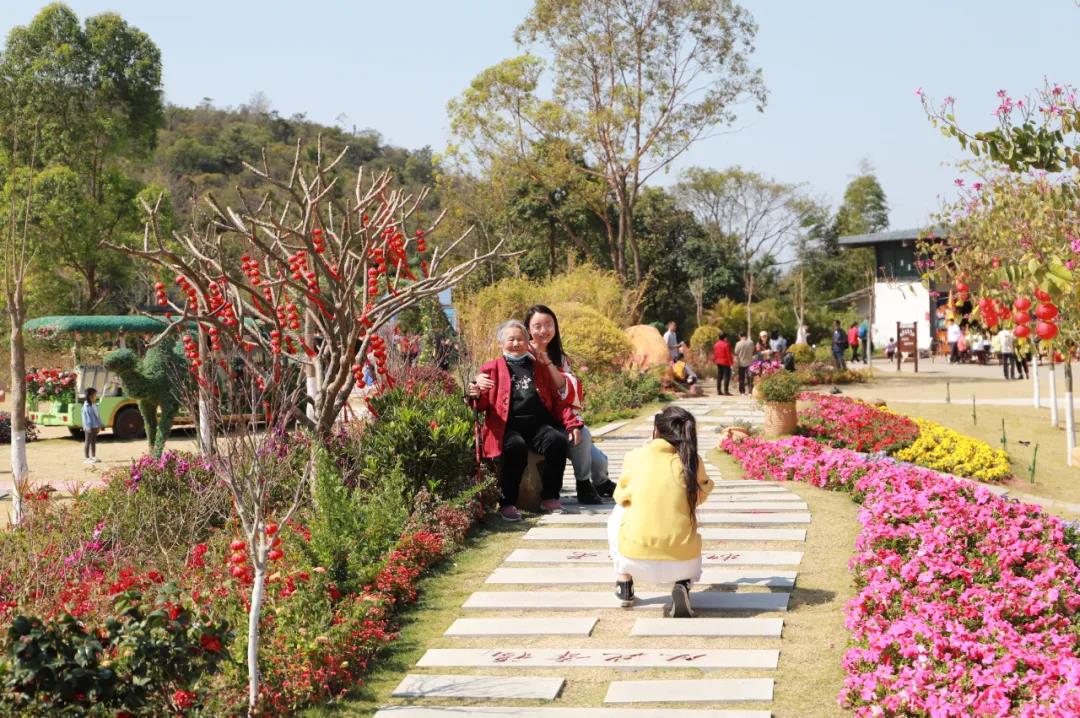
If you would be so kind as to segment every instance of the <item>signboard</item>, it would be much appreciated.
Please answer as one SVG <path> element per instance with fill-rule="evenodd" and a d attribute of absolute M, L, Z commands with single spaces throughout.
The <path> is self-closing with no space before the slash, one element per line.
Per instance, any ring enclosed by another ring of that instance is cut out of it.
<path fill-rule="evenodd" d="M 901 365 L 904 353 L 907 353 L 914 358 L 914 371 L 918 373 L 917 321 L 909 324 L 897 322 L 897 370 L 901 370 Z"/>

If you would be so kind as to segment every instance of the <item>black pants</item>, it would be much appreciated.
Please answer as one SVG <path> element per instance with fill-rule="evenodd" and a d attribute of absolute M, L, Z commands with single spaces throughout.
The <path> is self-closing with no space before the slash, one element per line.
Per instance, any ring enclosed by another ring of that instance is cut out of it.
<path fill-rule="evenodd" d="M 832 351 L 834 363 L 834 366 L 837 370 L 842 371 L 846 370 L 846 366 L 844 356 L 844 348 L 840 347 L 834 346 Z"/>
<path fill-rule="evenodd" d="M 1030 355 L 1016 355 L 1015 359 L 1017 367 L 1017 378 L 1023 378 L 1025 379 L 1029 377 L 1029 367 Z"/>
<path fill-rule="evenodd" d="M 541 472 L 541 496 L 543 500 L 557 499 L 561 489 L 569 445 L 567 435 L 563 430 L 539 420 L 512 420 L 504 433 L 500 484 L 503 506 L 516 505 L 521 480 L 527 466 L 530 449 L 544 457 Z"/>
<path fill-rule="evenodd" d="M 753 378 L 749 371 L 749 366 L 738 366 L 738 381 L 740 395 L 753 390 Z"/>
<path fill-rule="evenodd" d="M 852 353 L 851 360 L 853 363 L 859 361 L 860 357 L 860 345 L 851 345 Z"/>
<path fill-rule="evenodd" d="M 717 364 L 717 388 L 718 394 L 726 394 L 730 393 L 730 385 L 732 373 L 730 365 L 721 365 Z"/>
<path fill-rule="evenodd" d="M 1007 353 L 1003 352 L 1001 356 L 1004 378 L 1008 380 L 1014 378 L 1014 373 L 1016 370 L 1016 359 L 1014 353 Z"/>
<path fill-rule="evenodd" d="M 94 428 L 92 429 L 84 429 L 84 458 L 91 458 L 96 457 L 96 440 L 101 428 Z"/>
<path fill-rule="evenodd" d="M 950 350 L 950 356 L 949 363 L 959 363 L 960 359 L 959 349 L 958 342 L 949 342 Z"/>

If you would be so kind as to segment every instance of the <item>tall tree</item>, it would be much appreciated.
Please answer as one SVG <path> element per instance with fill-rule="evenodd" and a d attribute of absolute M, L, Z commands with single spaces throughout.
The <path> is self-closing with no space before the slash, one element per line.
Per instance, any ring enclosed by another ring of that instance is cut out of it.
<path fill-rule="evenodd" d="M 716 241 L 734 241 L 736 257 L 742 281 L 746 308 L 747 332 L 751 330 L 751 308 L 760 277 L 768 273 L 786 250 L 796 248 L 801 230 L 815 206 L 797 185 L 785 184 L 736 167 L 724 171 L 696 168 L 688 169 L 675 190 L 683 204 L 695 214 Z"/>
<path fill-rule="evenodd" d="M 11 326 L 12 472 L 16 487 L 24 486 L 28 472 L 25 449 L 25 351 L 21 326 L 26 319 L 25 279 L 41 256 L 62 264 L 78 256 L 88 284 L 87 297 L 94 298 L 98 286 L 92 257 L 80 252 L 69 254 L 57 251 L 62 243 L 91 242 L 97 247 L 121 228 L 122 218 L 134 210 L 120 171 L 121 159 L 150 150 L 161 119 L 160 53 L 148 37 L 112 13 L 90 17 L 82 27 L 76 15 L 64 5 L 50 4 L 26 26 L 12 29 L 0 59 L 0 172 L 8 210 L 5 223 L 6 255 L 3 268 L 7 315 Z"/>
<path fill-rule="evenodd" d="M 604 203 L 594 207 L 604 223 L 611 262 L 619 273 L 640 283 L 644 273 L 633 221 L 635 209 L 644 185 L 714 127 L 730 125 L 736 118 L 736 106 L 748 99 L 762 110 L 766 95 L 760 71 L 749 66 L 757 26 L 748 12 L 730 0 L 538 0 L 515 36 L 520 43 L 552 58 L 551 100 L 536 96 L 546 64 L 532 53 L 507 60 L 481 73 L 450 109 L 453 133 L 482 156 L 500 153 L 527 158 L 531 145 L 557 137 L 586 150 L 586 162 L 574 170 L 602 179 L 606 190 Z M 606 206 L 609 200 L 616 210 L 609 214 Z"/>
<path fill-rule="evenodd" d="M 873 233 L 887 229 L 889 225 L 887 200 L 885 193 L 878 180 L 871 165 L 864 160 L 859 166 L 859 174 L 849 182 L 845 190 L 843 202 L 836 214 L 836 226 L 838 234 L 842 236 Z"/>
<path fill-rule="evenodd" d="M 64 5 L 52 4 L 43 9 L 28 26 L 13 28 L 0 61 L 4 90 L 0 105 L 0 122 L 6 129 L 34 118 L 40 134 L 37 143 L 42 171 L 50 174 L 47 183 L 56 202 L 40 206 L 50 231 L 37 233 L 35 239 L 56 267 L 67 268 L 75 278 L 73 305 L 82 312 L 92 312 L 107 299 L 113 288 L 124 285 L 130 266 L 101 249 L 103 241 L 122 242 L 141 227 L 141 215 L 135 199 L 142 186 L 132 178 L 132 162 L 150 156 L 162 118 L 160 53 L 149 37 L 111 12 L 91 17 L 81 26 L 76 15 Z M 25 155 L 9 158 L 15 165 L 25 162 Z"/>

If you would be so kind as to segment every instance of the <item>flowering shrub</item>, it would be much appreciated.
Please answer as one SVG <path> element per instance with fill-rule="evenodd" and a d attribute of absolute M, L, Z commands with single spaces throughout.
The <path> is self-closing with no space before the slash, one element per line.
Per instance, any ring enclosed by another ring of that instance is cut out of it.
<path fill-rule="evenodd" d="M 1002 482 L 1011 478 L 1012 474 L 1008 455 L 1003 449 L 995 449 L 984 442 L 961 434 L 932 421 L 916 417 L 915 422 L 919 428 L 919 436 L 912 444 L 894 453 L 896 458 L 918 464 L 932 469 L 988 482 Z"/>
<path fill-rule="evenodd" d="M 76 391 L 77 377 L 75 373 L 57 369 L 39 369 L 26 375 L 27 391 L 27 399 L 34 404 L 40 401 L 46 401 L 62 403 L 73 403 L 76 399 Z"/>
<path fill-rule="evenodd" d="M 1080 569 L 1071 558 L 1063 523 L 1035 507 L 998 498 L 984 488 L 886 459 L 871 459 L 847 450 L 833 450 L 803 436 L 771 442 L 752 438 L 723 444 L 753 479 L 805 481 L 817 486 L 850 491 L 863 505 L 858 518 L 863 525 L 851 564 L 860 593 L 846 606 L 846 624 L 856 644 L 844 656 L 845 685 L 838 699 L 858 716 L 1027 716 L 1032 717 L 1080 715 Z"/>
<path fill-rule="evenodd" d="M 223 646 L 233 638 L 227 624 L 181 599 L 175 585 L 159 586 L 152 600 L 134 589 L 116 594 L 110 614 L 97 626 L 86 626 L 69 613 L 50 621 L 18 615 L 8 628 L 4 690 L 0 705 L 21 715 L 98 714 L 103 708 L 116 715 L 160 715 L 182 713 L 194 706 L 209 674 L 213 673 L 224 657 Z"/>
<path fill-rule="evenodd" d="M 592 375 L 585 378 L 584 409 L 583 414 L 586 425 L 597 425 L 616 420 L 636 416 L 640 407 L 652 402 L 665 399 L 667 395 L 663 392 L 661 378 L 666 367 L 657 367 L 649 371 L 628 370 L 606 374 Z"/>
<path fill-rule="evenodd" d="M 918 438 L 919 428 L 913 421 L 905 417 L 878 409 L 862 402 L 843 397 L 807 392 L 798 397 L 806 405 L 799 410 L 799 432 L 834 447 L 870 453 L 882 451 L 891 453 L 909 445 Z"/>
<path fill-rule="evenodd" d="M 748 369 L 750 374 L 757 377 L 764 377 L 778 372 L 783 369 L 783 364 L 779 361 L 768 359 L 762 359 L 753 361 Z"/>
<path fill-rule="evenodd" d="M 866 382 L 869 378 L 869 372 L 852 369 L 837 370 L 832 363 L 820 361 L 813 361 L 805 365 L 797 366 L 797 373 L 805 384 L 810 386 L 861 383 Z"/>

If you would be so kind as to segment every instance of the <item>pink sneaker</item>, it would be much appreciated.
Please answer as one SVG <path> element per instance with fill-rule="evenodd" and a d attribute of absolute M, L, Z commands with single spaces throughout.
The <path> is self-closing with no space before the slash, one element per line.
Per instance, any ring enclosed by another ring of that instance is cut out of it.
<path fill-rule="evenodd" d="M 506 521 L 511 522 L 517 522 L 522 520 L 522 516 L 519 510 L 513 504 L 502 508 L 499 512 L 500 516 Z"/>
<path fill-rule="evenodd" d="M 549 500 L 541 501 L 540 507 L 541 511 L 547 513 L 565 513 L 565 509 L 561 503 L 556 499 Z"/>

